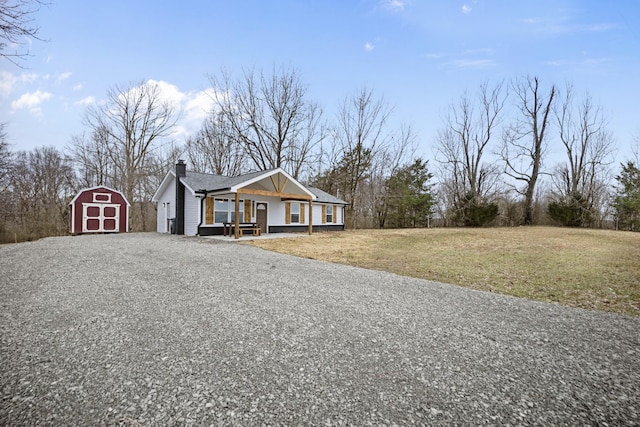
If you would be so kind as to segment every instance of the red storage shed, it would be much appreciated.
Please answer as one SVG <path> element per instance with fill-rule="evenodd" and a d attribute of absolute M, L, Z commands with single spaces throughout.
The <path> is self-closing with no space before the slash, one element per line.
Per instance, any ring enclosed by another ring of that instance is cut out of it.
<path fill-rule="evenodd" d="M 129 203 L 121 192 L 102 186 L 81 190 L 70 203 L 71 208 L 70 217 L 70 230 L 71 234 L 91 233 L 109 233 L 128 232 Z"/>

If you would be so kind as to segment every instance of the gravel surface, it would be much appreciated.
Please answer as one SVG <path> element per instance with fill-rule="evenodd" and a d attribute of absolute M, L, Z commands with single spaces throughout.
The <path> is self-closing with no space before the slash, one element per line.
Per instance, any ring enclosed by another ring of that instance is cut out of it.
<path fill-rule="evenodd" d="M 0 364 L 1 384 L 0 425 L 409 425 L 637 425 L 640 418 L 640 319 L 534 302 L 389 274 L 277 254 L 235 243 L 147 233 L 50 238 L 35 242 L 0 246 Z"/>

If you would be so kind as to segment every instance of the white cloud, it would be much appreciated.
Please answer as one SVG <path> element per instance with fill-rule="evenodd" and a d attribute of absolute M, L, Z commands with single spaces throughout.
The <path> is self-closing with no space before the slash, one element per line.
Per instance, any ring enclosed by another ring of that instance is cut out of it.
<path fill-rule="evenodd" d="M 31 113 L 38 114 L 41 112 L 40 105 L 44 102 L 51 98 L 52 94 L 48 92 L 44 92 L 37 90 L 36 92 L 28 93 L 23 94 L 19 99 L 11 103 L 11 107 L 14 112 L 20 109 L 27 108 Z"/>
<path fill-rule="evenodd" d="M 80 105 L 86 106 L 91 105 L 96 103 L 96 99 L 92 96 L 88 96 L 76 102 L 75 104 Z"/>
<path fill-rule="evenodd" d="M 200 129 L 204 120 L 211 111 L 213 107 L 213 89 L 211 88 L 201 91 L 182 92 L 178 87 L 165 81 L 148 80 L 147 84 L 157 85 L 160 90 L 161 98 L 173 104 L 180 113 L 180 118 L 178 123 L 174 132 L 174 136 L 181 136 L 185 137 L 195 133 Z"/>
<path fill-rule="evenodd" d="M 206 117 L 213 107 L 213 89 L 211 88 L 201 91 L 181 92 L 178 87 L 170 83 L 163 81 L 159 81 L 149 80 L 148 83 L 157 85 L 160 89 L 162 99 L 172 103 L 183 112 L 185 121 L 197 121 L 199 126 Z"/>
<path fill-rule="evenodd" d="M 487 68 L 492 67 L 496 65 L 494 61 L 489 59 L 461 59 L 455 60 L 450 62 L 449 64 L 454 66 L 458 68 Z"/>
<path fill-rule="evenodd" d="M 422 56 L 430 60 L 437 61 L 443 66 L 452 66 L 458 68 L 479 68 L 477 69 L 493 67 L 497 65 L 496 61 L 492 59 L 494 55 L 494 48 L 485 48 L 470 49 L 460 52 L 436 52 L 425 54 Z"/>
<path fill-rule="evenodd" d="M 471 55 L 491 55 L 495 52 L 493 48 L 476 48 L 474 49 L 470 49 L 463 52 L 461 53 L 466 56 Z"/>
<path fill-rule="evenodd" d="M 174 85 L 164 81 L 158 81 L 150 79 L 140 85 L 131 87 L 127 92 L 121 92 L 116 96 L 124 102 L 128 99 L 136 99 L 141 93 L 144 88 L 148 89 L 157 86 L 159 99 L 161 101 L 167 102 L 173 106 L 177 110 L 181 109 L 185 94 L 183 93 Z"/>
<path fill-rule="evenodd" d="M 172 134 L 173 138 L 187 137 L 196 133 L 201 127 L 205 119 L 212 110 L 214 106 L 213 98 L 214 92 L 212 88 L 200 91 L 183 92 L 175 85 L 165 81 L 159 80 L 148 80 L 143 85 L 155 85 L 159 90 L 159 96 L 162 101 L 166 101 L 173 105 L 178 116 L 178 121 Z M 77 102 L 78 105 L 87 105 L 101 102 L 89 96 Z M 130 92 L 135 93 L 140 87 L 133 87 Z M 122 94 L 119 96 L 126 96 L 126 94 Z"/>
<path fill-rule="evenodd" d="M 583 27 L 584 32 L 585 31 L 596 32 L 606 31 L 617 28 L 619 26 L 616 24 L 607 23 L 603 23 L 601 24 L 597 24 L 587 25 Z"/>
<path fill-rule="evenodd" d="M 24 73 L 20 75 L 20 80 L 25 83 L 31 83 L 35 81 L 39 78 L 39 75 L 36 73 Z"/>
<path fill-rule="evenodd" d="M 148 80 L 147 84 L 151 85 L 155 85 L 159 88 L 160 92 L 160 96 L 162 100 L 167 101 L 177 106 L 181 105 L 186 95 L 179 90 L 177 86 L 164 81 Z"/>
<path fill-rule="evenodd" d="M 586 32 L 605 32 L 619 27 L 619 24 L 611 23 L 582 24 L 570 22 L 573 21 L 571 17 L 561 15 L 550 18 L 534 17 L 520 19 L 519 21 L 528 25 L 535 31 L 542 34 L 552 35 L 552 36 L 571 33 Z"/>
<path fill-rule="evenodd" d="M 364 46 L 365 51 L 370 52 L 374 50 L 375 49 L 375 45 L 374 44 L 370 42 L 366 42 Z"/>
<path fill-rule="evenodd" d="M 402 0 L 383 0 L 383 4 L 386 8 L 394 10 L 401 10 L 405 8 L 406 2 Z"/>
<path fill-rule="evenodd" d="M 67 79 L 71 77 L 72 76 L 72 72 L 65 72 L 57 75 L 56 80 L 58 81 L 62 81 Z"/>
<path fill-rule="evenodd" d="M 598 69 L 607 63 L 611 61 L 610 58 L 604 57 L 598 58 L 587 58 L 580 60 L 572 60 L 568 59 L 562 60 L 552 60 L 546 61 L 546 64 L 555 67 L 561 67 L 582 68 L 594 68 Z"/>
<path fill-rule="evenodd" d="M 198 122 L 200 125 L 202 122 L 212 110 L 213 106 L 213 89 L 210 88 L 204 91 L 192 92 L 187 94 L 183 109 L 185 114 L 185 119 L 192 122 Z"/>
<path fill-rule="evenodd" d="M 539 24 L 544 22 L 544 20 L 542 18 L 538 17 L 533 17 L 531 18 L 526 18 L 520 19 L 520 23 L 521 22 L 528 24 Z"/>
<path fill-rule="evenodd" d="M 181 108 L 182 114 L 174 132 L 174 137 L 187 137 L 196 133 L 201 127 L 204 121 L 214 108 L 214 91 L 211 87 L 205 90 L 189 92 L 185 94 Z"/>
<path fill-rule="evenodd" d="M 0 71 L 0 96 L 4 97 L 8 96 L 13 90 L 14 86 L 18 80 L 12 73 L 4 71 Z"/>
<path fill-rule="evenodd" d="M 462 12 L 465 14 L 469 14 L 472 10 L 471 6 L 470 6 L 467 4 L 463 4 L 462 8 Z"/>
<path fill-rule="evenodd" d="M 77 83 L 79 84 L 74 85 L 72 89 L 74 90 L 72 91 L 78 91 L 83 89 L 84 85 L 81 83 Z"/>
<path fill-rule="evenodd" d="M 438 52 L 433 52 L 435 53 L 431 53 L 425 54 L 422 56 L 428 59 L 440 59 L 450 55 Z"/>

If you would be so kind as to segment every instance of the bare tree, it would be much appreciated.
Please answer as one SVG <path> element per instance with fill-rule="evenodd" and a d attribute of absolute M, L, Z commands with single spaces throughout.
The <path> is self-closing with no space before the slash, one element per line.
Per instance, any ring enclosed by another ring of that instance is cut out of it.
<path fill-rule="evenodd" d="M 516 98 L 516 105 L 520 113 L 519 119 L 504 130 L 503 137 L 503 144 L 501 154 L 505 167 L 505 173 L 517 182 L 512 187 L 524 197 L 522 223 L 526 225 L 532 225 L 534 217 L 534 201 L 536 185 L 540 176 L 547 145 L 547 131 L 550 123 L 554 100 L 557 92 L 556 86 L 552 84 L 547 93 L 541 86 L 540 78 L 528 76 L 513 80 L 512 88 Z"/>
<path fill-rule="evenodd" d="M 561 172 L 556 181 L 557 189 L 564 195 L 579 193 L 587 194 L 594 190 L 594 186 L 598 178 L 598 171 L 613 163 L 613 156 L 614 143 L 612 135 L 607 128 L 607 124 L 600 107 L 594 105 L 591 96 L 587 93 L 581 101 L 577 102 L 572 86 L 568 85 L 562 102 L 555 111 L 555 115 L 561 141 L 564 147 L 567 157 L 567 163 L 561 168 Z"/>
<path fill-rule="evenodd" d="M 258 169 L 264 170 L 279 167 L 283 168 L 297 179 L 303 170 L 311 166 L 312 160 L 309 155 L 325 135 L 322 131 L 321 117 L 322 112 L 318 105 L 306 99 L 307 90 L 297 71 L 290 69 L 282 69 L 267 76 L 264 72 L 244 71 L 242 79 L 234 82 L 229 74 L 223 71 L 220 77 L 210 76 L 210 81 L 214 91 L 213 99 L 216 107 L 224 116 L 233 131 L 233 136 L 244 148 L 245 153 Z"/>
<path fill-rule="evenodd" d="M 8 139 L 6 129 L 6 123 L 0 123 L 0 192 L 8 186 L 7 181 L 9 177 L 10 169 L 12 162 L 12 154 L 9 148 Z"/>
<path fill-rule="evenodd" d="M 388 148 L 391 136 L 387 129 L 387 123 L 392 110 L 383 98 L 374 98 L 373 91 L 364 87 L 353 96 L 346 98 L 343 102 L 338 114 L 337 124 L 334 133 L 335 144 L 341 155 L 337 163 L 334 167 L 334 173 L 340 184 L 341 195 L 349 204 L 346 209 L 347 219 L 352 228 L 359 228 L 359 219 L 370 213 L 371 208 L 365 208 L 364 197 L 361 198 L 361 185 L 370 177 L 375 159 Z"/>
<path fill-rule="evenodd" d="M 73 136 L 70 145 L 67 149 L 70 154 L 73 161 L 77 166 L 79 186 L 86 188 L 90 187 L 99 186 L 119 187 L 119 182 L 116 182 L 117 173 L 110 157 L 109 134 L 105 129 L 94 129 L 88 137 L 86 134 Z"/>
<path fill-rule="evenodd" d="M 9 148 L 9 145 L 7 140 L 6 125 L 5 123 L 0 123 L 0 242 L 4 239 L 3 236 L 14 212 L 10 187 L 11 183 L 11 172 L 13 165 L 13 154 Z"/>
<path fill-rule="evenodd" d="M 177 119 L 175 106 L 168 101 L 162 99 L 160 88 L 157 84 L 150 81 L 133 84 L 126 87 L 118 86 L 108 91 L 106 103 L 91 105 L 86 112 L 85 121 L 91 130 L 96 148 L 105 149 L 111 170 L 108 179 L 116 188 L 121 190 L 133 206 L 139 204 L 140 213 L 132 208 L 132 218 L 135 219 L 135 215 L 143 215 L 152 195 L 144 181 L 157 175 L 156 162 L 149 161 L 151 156 L 155 151 L 160 150 L 172 132 Z M 95 162 L 102 162 L 98 155 L 96 150 Z"/>
<path fill-rule="evenodd" d="M 416 153 L 416 135 L 410 125 L 402 125 L 398 131 L 390 134 L 387 144 L 372 158 L 370 178 L 369 179 L 368 192 L 359 196 L 368 195 L 372 209 L 376 217 L 372 225 L 381 228 L 385 226 L 391 200 L 398 196 L 389 191 L 388 183 L 390 178 L 396 175 L 400 169 L 406 167 Z"/>
<path fill-rule="evenodd" d="M 375 98 L 372 91 L 365 88 L 351 97 L 345 99 L 338 114 L 337 124 L 332 130 L 333 144 L 321 147 L 318 157 L 319 163 L 311 182 L 325 191 L 336 195 L 350 203 L 346 209 L 346 223 L 352 228 L 375 227 L 384 226 L 389 197 L 386 184 L 389 178 L 403 165 L 410 161 L 416 150 L 416 136 L 411 126 L 401 125 L 398 130 L 389 129 L 388 120 L 392 110 L 382 97 Z"/>
<path fill-rule="evenodd" d="M 169 142 L 151 151 L 145 158 L 144 162 L 141 166 L 141 170 L 144 174 L 144 178 L 137 181 L 136 193 L 141 201 L 137 203 L 139 206 L 139 211 L 136 216 L 134 224 L 136 228 L 145 231 L 155 230 L 155 221 L 157 209 L 156 205 L 150 201 L 151 197 L 159 187 L 162 181 L 165 177 L 168 171 L 174 169 L 176 161 L 182 157 L 184 147 L 178 145 L 172 141 Z"/>
<path fill-rule="evenodd" d="M 0 0 L 0 56 L 19 66 L 18 60 L 23 59 L 30 54 L 28 51 L 22 51 L 18 49 L 23 46 L 31 39 L 41 40 L 38 35 L 39 28 L 35 25 L 33 15 L 44 5 L 48 5 L 49 1 L 37 0 Z M 7 52 L 7 49 L 16 47 L 14 52 Z"/>
<path fill-rule="evenodd" d="M 485 204 L 488 198 L 495 195 L 499 174 L 495 163 L 487 162 L 484 157 L 494 139 L 494 135 L 501 119 L 501 115 L 507 95 L 503 81 L 490 88 L 486 82 L 481 84 L 475 97 L 464 92 L 457 104 L 452 104 L 445 119 L 444 128 L 439 131 L 436 141 L 438 153 L 437 159 L 443 166 L 443 184 L 446 191 L 451 194 L 448 198 L 453 204 L 453 208 L 462 222 L 468 223 L 468 207 Z"/>
<path fill-rule="evenodd" d="M 219 112 L 212 112 L 204 122 L 202 127 L 195 136 L 189 138 L 186 143 L 186 153 L 189 163 L 195 171 L 228 176 L 234 176 L 243 172 L 243 148 L 234 137 L 230 123 L 226 120 L 226 116 Z"/>
<path fill-rule="evenodd" d="M 609 165 L 613 164 L 613 138 L 606 125 L 606 121 L 600 108 L 593 104 L 592 98 L 587 92 L 581 100 L 576 99 L 574 91 L 571 85 L 567 85 L 563 99 L 555 108 L 555 116 L 560 138 L 566 154 L 566 162 L 558 166 L 552 178 L 555 186 L 556 203 L 563 206 L 578 208 L 585 213 L 580 216 L 583 221 L 599 211 L 600 205 L 604 200 L 603 193 L 608 181 L 607 173 Z"/>
<path fill-rule="evenodd" d="M 328 135 L 328 129 L 323 120 L 323 111 L 319 104 L 313 102 L 309 102 L 306 107 L 305 119 L 297 133 L 296 139 L 297 143 L 290 146 L 288 152 L 287 159 L 288 167 L 293 177 L 299 180 L 303 180 L 308 179 L 312 172 L 312 167 L 317 161 L 318 155 L 317 148 Z"/>
<path fill-rule="evenodd" d="M 639 129 L 636 134 L 633 138 L 633 142 L 631 146 L 631 150 L 633 157 L 630 159 L 640 166 L 640 129 Z"/>
<path fill-rule="evenodd" d="M 21 151 L 16 154 L 11 176 L 11 195 L 13 199 L 14 217 L 13 229 L 16 236 L 15 240 L 30 240 L 48 236 L 65 234 L 67 230 L 67 206 L 72 196 L 75 187 L 73 170 L 70 161 L 63 154 L 53 147 L 41 147 L 29 152 Z"/>

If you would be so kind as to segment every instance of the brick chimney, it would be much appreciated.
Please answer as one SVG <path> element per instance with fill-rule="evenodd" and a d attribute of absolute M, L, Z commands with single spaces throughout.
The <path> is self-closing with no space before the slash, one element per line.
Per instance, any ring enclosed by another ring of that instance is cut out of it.
<path fill-rule="evenodd" d="M 185 215 L 184 216 L 185 196 L 185 189 L 184 185 L 181 181 L 181 177 L 186 177 L 186 163 L 182 160 L 178 160 L 175 166 L 176 182 L 175 227 L 175 234 L 184 235 Z"/>

